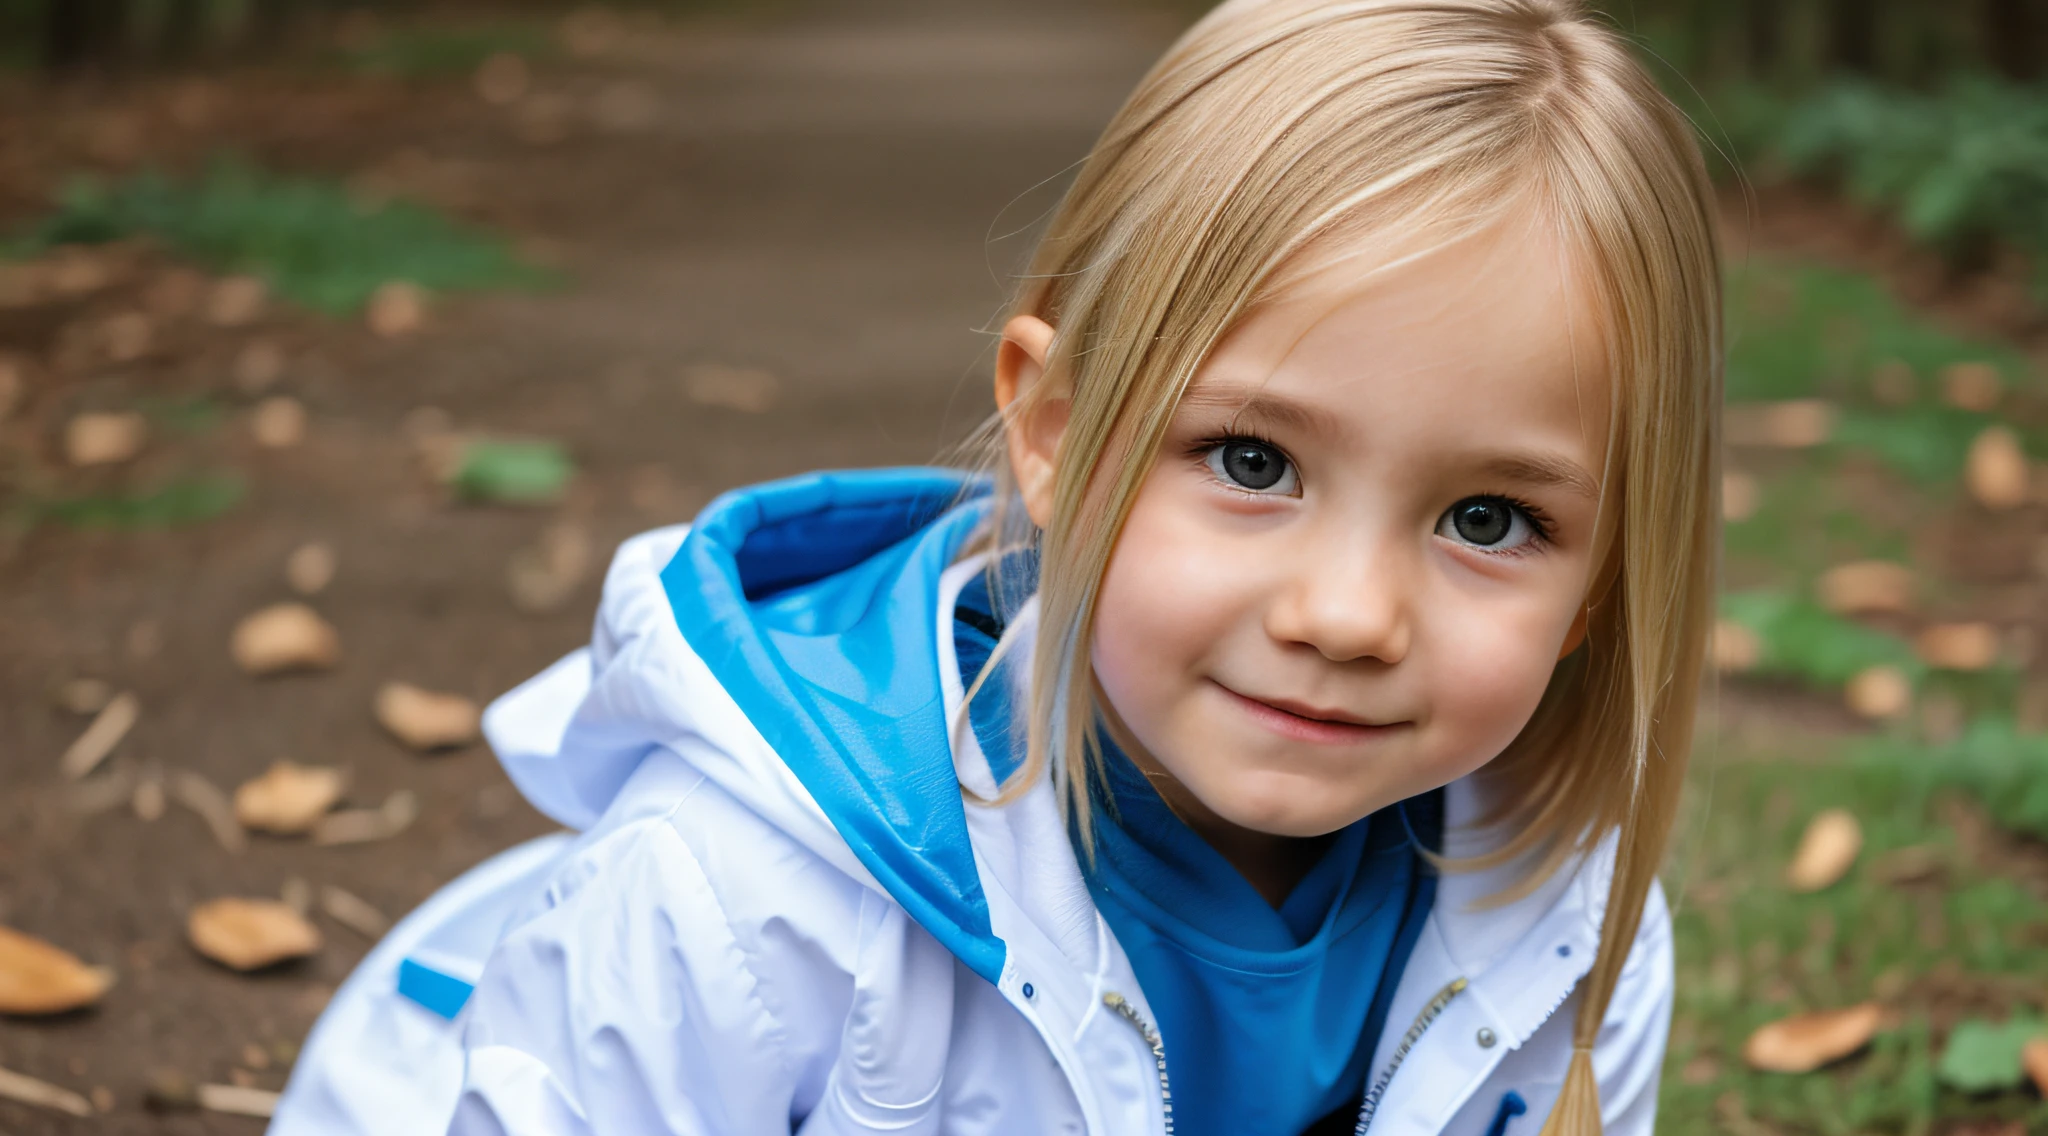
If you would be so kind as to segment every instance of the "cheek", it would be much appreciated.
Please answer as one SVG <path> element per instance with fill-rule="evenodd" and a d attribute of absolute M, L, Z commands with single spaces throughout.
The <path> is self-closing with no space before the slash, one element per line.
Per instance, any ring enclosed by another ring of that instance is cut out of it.
<path fill-rule="evenodd" d="M 1099 593 L 1091 656 L 1097 678 L 1121 719 L 1144 741 L 1170 712 L 1167 701 L 1221 640 L 1232 605 L 1217 566 L 1214 538 L 1174 502 L 1174 487 L 1160 485 L 1156 474 L 1141 490 L 1118 541 Z"/>
<path fill-rule="evenodd" d="M 1459 775 L 1492 759 L 1514 739 L 1532 715 L 1552 675 L 1570 615 L 1553 604 L 1465 602 L 1448 602 L 1441 610 L 1451 614 L 1437 625 L 1438 641 L 1430 653 L 1435 713 L 1446 760 L 1466 766 Z"/>

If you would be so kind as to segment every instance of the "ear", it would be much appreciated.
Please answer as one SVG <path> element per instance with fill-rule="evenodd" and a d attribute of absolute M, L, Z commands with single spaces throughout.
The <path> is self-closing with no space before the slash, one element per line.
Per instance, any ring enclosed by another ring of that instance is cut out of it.
<path fill-rule="evenodd" d="M 1561 661 L 1582 645 L 1586 637 L 1590 615 L 1590 605 L 1582 605 L 1566 633 L 1563 644 L 1557 657 Z"/>
<path fill-rule="evenodd" d="M 1042 530 L 1049 524 L 1053 507 L 1057 450 L 1068 419 L 1071 402 L 1065 391 L 1042 389 L 1054 327 L 1036 316 L 1022 315 L 1013 318 L 1004 326 L 995 369 L 995 400 L 1005 422 L 1005 439 L 1012 472 L 1032 522 Z"/>

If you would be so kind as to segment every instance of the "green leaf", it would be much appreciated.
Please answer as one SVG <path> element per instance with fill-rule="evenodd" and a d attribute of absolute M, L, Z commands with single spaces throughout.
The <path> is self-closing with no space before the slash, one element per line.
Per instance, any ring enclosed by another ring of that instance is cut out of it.
<path fill-rule="evenodd" d="M 1975 1019 L 1960 1023 L 1951 1034 L 1936 1069 L 1937 1078 L 1945 1085 L 1970 1094 L 2018 1088 L 2024 1079 L 2020 1050 L 2035 1037 L 2048 1036 L 2048 1027 L 2039 1021 L 2026 1018 L 2015 1018 L 1998 1025 Z"/>
<path fill-rule="evenodd" d="M 452 483 L 458 494 L 470 500 L 521 503 L 544 503 L 559 499 L 575 469 L 563 445 L 550 440 L 520 440 L 486 439 L 469 442 L 464 449 Z"/>

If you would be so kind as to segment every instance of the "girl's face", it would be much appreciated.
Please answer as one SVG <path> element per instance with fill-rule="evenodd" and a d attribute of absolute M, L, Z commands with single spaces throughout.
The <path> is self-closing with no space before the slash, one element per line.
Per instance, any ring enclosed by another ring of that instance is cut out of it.
<path fill-rule="evenodd" d="M 1605 541 L 1598 508 L 1610 401 L 1598 319 L 1580 280 L 1552 236 L 1527 222 L 1507 224 L 1399 265 L 1362 256 L 1328 258 L 1282 298 L 1247 317 L 1212 354 L 1185 395 L 1116 546 L 1101 589 L 1092 648 L 1093 669 L 1114 734 L 1175 809 L 1214 841 L 1327 834 L 1394 802 L 1460 778 L 1500 754 L 1530 718 L 1559 658 L 1582 638 L 1588 585 Z M 1007 356 L 1040 355 L 1048 328 L 1011 326 Z M 1049 507 L 1049 479 L 1023 472 L 1028 508 Z"/>

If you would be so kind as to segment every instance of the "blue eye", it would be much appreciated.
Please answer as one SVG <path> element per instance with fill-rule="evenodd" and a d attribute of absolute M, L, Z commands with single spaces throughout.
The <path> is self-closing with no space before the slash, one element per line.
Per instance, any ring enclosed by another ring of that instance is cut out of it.
<path fill-rule="evenodd" d="M 1245 439 L 1232 439 L 1214 445 L 1207 451 L 1206 464 L 1212 473 L 1233 488 L 1262 495 L 1293 495 L 1297 490 L 1298 479 L 1291 462 L 1279 449 L 1266 443 Z"/>
<path fill-rule="evenodd" d="M 1490 551 L 1509 551 L 1521 548 L 1540 538 L 1542 533 L 1523 508 L 1508 500 L 1497 497 L 1472 497 L 1461 500 L 1450 507 L 1439 521 L 1436 532 L 1439 536 Z"/>

